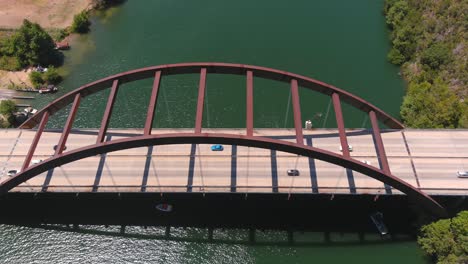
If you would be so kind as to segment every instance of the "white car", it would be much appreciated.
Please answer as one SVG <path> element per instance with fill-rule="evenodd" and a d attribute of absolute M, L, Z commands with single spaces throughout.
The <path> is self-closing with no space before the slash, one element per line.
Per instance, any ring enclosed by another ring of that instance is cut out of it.
<path fill-rule="evenodd" d="M 458 171 L 457 174 L 458 177 L 461 178 L 468 178 L 468 171 Z"/>
<path fill-rule="evenodd" d="M 353 151 L 353 147 L 350 145 L 348 145 L 348 149 L 351 153 Z M 340 144 L 339 149 L 342 153 L 342 147 Z"/>
<path fill-rule="evenodd" d="M 31 163 L 34 165 L 42 162 L 44 160 L 40 159 L 34 159 L 36 160 L 32 160 Z"/>
<path fill-rule="evenodd" d="M 371 162 L 367 160 L 362 160 L 360 161 L 368 165 L 371 165 Z"/>

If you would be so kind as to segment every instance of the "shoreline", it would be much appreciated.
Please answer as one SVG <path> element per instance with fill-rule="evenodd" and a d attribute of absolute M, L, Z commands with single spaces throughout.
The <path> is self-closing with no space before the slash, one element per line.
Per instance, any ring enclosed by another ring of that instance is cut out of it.
<path fill-rule="evenodd" d="M 82 0 L 78 1 L 68 0 L 56 0 L 37 3 L 36 1 L 28 0 L 18 3 L 14 0 L 0 0 L 0 6 L 2 6 L 2 10 L 0 10 L 0 29 L 8 33 L 0 34 L 0 38 L 7 37 L 17 30 L 22 24 L 23 19 L 27 19 L 34 23 L 37 23 L 52 36 L 57 43 L 59 42 L 54 37 L 54 31 L 60 31 L 70 27 L 73 21 L 73 17 L 77 14 L 84 11 L 90 11 L 92 8 L 92 0 Z M 16 71 L 0 70 L 0 100 L 9 99 L 5 94 L 17 94 L 16 90 L 7 88 L 12 84 L 20 86 L 32 87 L 33 86 L 29 78 L 29 73 L 33 70 L 29 67 Z M 71 42 L 75 39 L 73 33 L 66 36 L 61 42 Z"/>

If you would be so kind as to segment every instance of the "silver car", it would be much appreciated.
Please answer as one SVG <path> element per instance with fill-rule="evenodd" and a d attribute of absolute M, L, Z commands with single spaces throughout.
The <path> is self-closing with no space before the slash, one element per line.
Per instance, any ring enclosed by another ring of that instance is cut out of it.
<path fill-rule="evenodd" d="M 468 178 L 468 171 L 458 171 L 457 174 L 458 177 L 461 178 Z"/>
<path fill-rule="evenodd" d="M 300 174 L 298 170 L 296 169 L 291 169 L 287 170 L 287 175 L 290 176 L 299 176 Z"/>

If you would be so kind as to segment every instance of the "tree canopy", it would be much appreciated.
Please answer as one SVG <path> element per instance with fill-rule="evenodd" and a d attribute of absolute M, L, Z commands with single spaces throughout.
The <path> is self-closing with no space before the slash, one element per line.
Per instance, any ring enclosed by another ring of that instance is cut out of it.
<path fill-rule="evenodd" d="M 3 42 L 0 46 L 0 56 L 14 58 L 18 64 L 22 67 L 39 64 L 44 65 L 57 64 L 59 61 L 59 54 L 55 49 L 55 43 L 48 33 L 37 23 L 33 23 L 25 19 L 22 25 L 17 32 L 16 32 L 10 37 L 3 41 Z"/>
<path fill-rule="evenodd" d="M 410 83 L 406 96 L 405 95 L 401 109 L 401 114 L 402 118 L 407 125 L 411 127 L 422 128 L 432 127 L 433 128 L 456 128 L 460 126 L 460 120 L 462 113 L 462 106 L 455 94 L 448 87 L 448 86 L 438 79 L 432 84 L 428 82 L 416 83 Z"/>
<path fill-rule="evenodd" d="M 451 219 L 443 219 L 425 226 L 421 227 L 421 234 L 418 239 L 418 242 L 425 253 L 438 261 L 438 263 L 468 263 L 468 211 L 462 211 L 455 217 Z"/>
<path fill-rule="evenodd" d="M 390 62 L 402 66 L 402 76 L 409 82 L 408 90 L 401 109 L 401 115 L 406 125 L 410 127 L 427 128 L 439 128 L 468 127 L 468 108 L 462 104 L 468 100 L 468 65 L 466 61 L 468 54 L 468 42 L 466 36 L 466 21 L 465 17 L 468 12 L 468 2 L 461 0 L 386 0 L 384 10 L 386 17 L 386 21 L 391 31 L 390 37 L 392 46 L 387 56 Z M 456 100 L 461 107 L 457 106 Z"/>

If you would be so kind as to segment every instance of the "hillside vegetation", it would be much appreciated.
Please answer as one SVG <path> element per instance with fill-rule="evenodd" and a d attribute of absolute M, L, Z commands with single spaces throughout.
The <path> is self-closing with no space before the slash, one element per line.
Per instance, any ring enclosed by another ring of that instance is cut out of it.
<path fill-rule="evenodd" d="M 468 48 L 467 44 L 468 10 L 468 0 L 386 0 L 384 11 L 386 16 L 386 21 L 391 30 L 391 36 L 392 48 L 388 55 L 389 61 L 401 66 L 402 75 L 408 83 L 408 90 L 401 107 L 401 117 L 407 126 L 419 128 L 449 128 L 468 127 L 468 89 L 467 85 L 468 77 Z"/>

